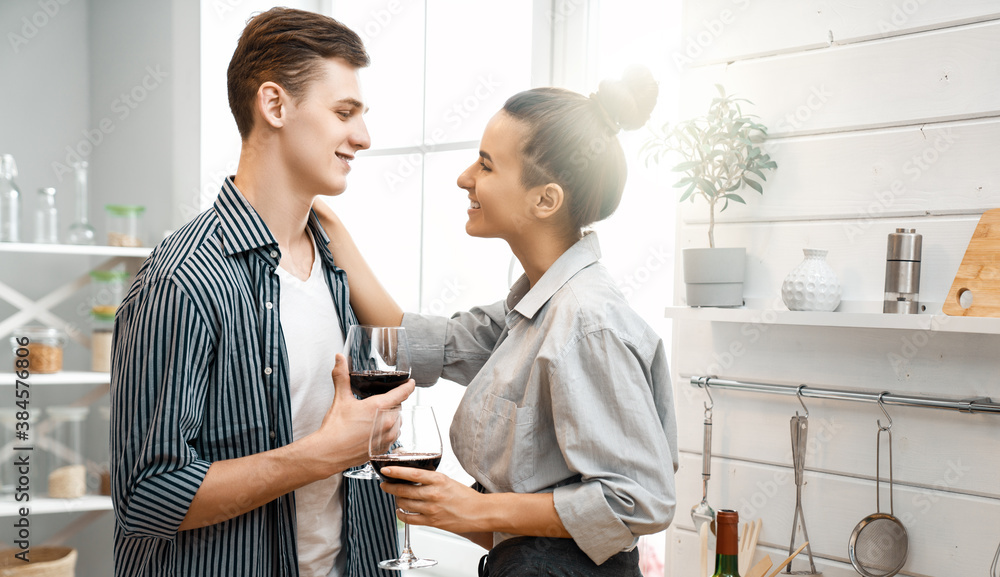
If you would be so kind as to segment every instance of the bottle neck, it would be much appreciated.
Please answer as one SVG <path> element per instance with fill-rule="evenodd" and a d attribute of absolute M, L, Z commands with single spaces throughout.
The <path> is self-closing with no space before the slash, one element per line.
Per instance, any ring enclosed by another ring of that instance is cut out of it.
<path fill-rule="evenodd" d="M 716 570 L 713 577 L 739 577 L 738 566 L 738 555 L 730 555 L 716 554 Z"/>

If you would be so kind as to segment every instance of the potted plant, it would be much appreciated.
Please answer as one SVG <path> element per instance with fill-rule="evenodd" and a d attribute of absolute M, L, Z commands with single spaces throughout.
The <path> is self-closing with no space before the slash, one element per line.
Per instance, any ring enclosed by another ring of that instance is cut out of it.
<path fill-rule="evenodd" d="M 679 155 L 681 161 L 671 169 L 683 175 L 673 186 L 682 190 L 680 202 L 702 198 L 707 202 L 709 210 L 708 248 L 688 248 L 683 250 L 683 264 L 688 306 L 739 306 L 743 304 L 742 289 L 745 264 L 745 248 L 716 248 L 714 236 L 715 213 L 725 211 L 732 203 L 747 204 L 739 192 L 746 186 L 763 195 L 762 181 L 766 180 L 764 171 L 776 169 L 778 165 L 758 146 L 768 133 L 766 127 L 755 120 L 756 116 L 744 114 L 740 105 L 748 100 L 727 95 L 722 85 L 716 85 L 720 96 L 713 98 L 706 115 L 672 125 L 668 123 L 640 148 L 647 165 L 660 162 L 670 154 Z"/>

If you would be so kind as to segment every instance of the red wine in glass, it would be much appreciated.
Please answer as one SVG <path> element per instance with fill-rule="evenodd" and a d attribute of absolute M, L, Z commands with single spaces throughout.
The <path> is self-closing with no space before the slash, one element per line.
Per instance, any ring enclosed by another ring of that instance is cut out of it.
<path fill-rule="evenodd" d="M 350 372 L 351 388 L 355 395 L 362 399 L 375 395 L 386 393 L 408 381 L 410 377 L 409 371 L 363 370 Z"/>
<path fill-rule="evenodd" d="M 365 325 L 352 325 L 347 332 L 343 353 L 346 357 L 352 390 L 356 396 L 363 399 L 374 395 L 383 394 L 405 383 L 410 378 L 410 357 L 405 328 L 399 327 L 385 327 Z M 359 470 L 352 470 L 343 474 L 347 477 L 358 479 L 378 479 L 370 464 Z"/>
<path fill-rule="evenodd" d="M 370 462 L 381 480 L 389 483 L 416 484 L 407 480 L 381 475 L 382 468 L 391 466 L 398 467 L 409 467 L 432 471 L 436 470 L 440 464 L 442 457 L 440 453 L 394 453 L 370 458 Z"/>

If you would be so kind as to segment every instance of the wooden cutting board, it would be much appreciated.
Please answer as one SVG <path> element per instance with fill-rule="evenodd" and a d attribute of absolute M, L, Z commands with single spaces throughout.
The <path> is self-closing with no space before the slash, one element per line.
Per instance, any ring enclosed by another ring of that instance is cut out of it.
<path fill-rule="evenodd" d="M 992 209 L 983 214 L 976 228 L 942 309 L 945 314 L 952 316 L 991 317 L 1000 317 L 1000 209 Z M 971 294 L 971 306 L 963 307 L 961 301 L 968 301 L 969 297 L 967 293 Z"/>

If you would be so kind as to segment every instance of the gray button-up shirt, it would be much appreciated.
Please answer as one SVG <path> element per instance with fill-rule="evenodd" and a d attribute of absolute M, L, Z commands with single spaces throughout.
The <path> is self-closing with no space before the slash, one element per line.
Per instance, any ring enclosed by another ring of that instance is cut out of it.
<path fill-rule="evenodd" d="M 468 386 L 449 432 L 452 446 L 463 467 L 489 492 L 552 493 L 557 514 L 580 548 L 597 564 L 636 545 L 638 536 L 664 530 L 671 521 L 675 507 L 674 473 L 677 469 L 676 426 L 668 366 L 662 340 L 628 304 L 599 259 L 600 251 L 596 233 L 590 233 L 565 252 L 532 288 L 523 276 L 514 284 L 506 300 L 446 318 L 406 314 L 403 320 L 411 341 L 415 380 L 424 385 L 442 377 Z M 496 533 L 495 544 L 512 536 Z"/>

